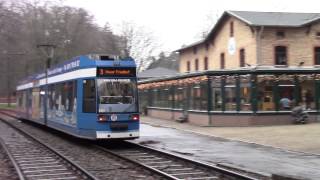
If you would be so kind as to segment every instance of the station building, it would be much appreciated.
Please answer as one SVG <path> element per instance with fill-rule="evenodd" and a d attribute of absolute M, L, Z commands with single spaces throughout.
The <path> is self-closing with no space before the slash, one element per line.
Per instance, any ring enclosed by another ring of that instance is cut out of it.
<path fill-rule="evenodd" d="M 141 81 L 138 85 L 141 99 L 141 107 L 150 116 L 171 120 L 180 120 L 187 119 L 189 123 L 205 126 L 240 126 L 288 124 L 292 123 L 291 108 L 298 105 L 304 105 L 309 113 L 311 121 L 318 121 L 318 115 L 320 111 L 320 13 L 257 12 L 239 11 L 225 11 L 205 39 L 177 50 L 180 55 L 180 75 Z"/>

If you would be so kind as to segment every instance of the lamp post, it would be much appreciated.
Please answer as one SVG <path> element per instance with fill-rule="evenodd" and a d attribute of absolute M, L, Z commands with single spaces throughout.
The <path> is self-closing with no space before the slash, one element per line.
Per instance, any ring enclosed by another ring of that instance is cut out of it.
<path fill-rule="evenodd" d="M 54 51 L 56 47 L 56 45 L 50 44 L 38 44 L 37 47 L 38 48 L 44 53 L 47 58 L 46 57 L 45 68 L 45 86 L 44 103 L 44 107 L 45 105 L 44 112 L 44 123 L 47 124 L 47 108 L 48 92 L 48 71 L 50 67 L 51 61 L 54 55 Z"/>

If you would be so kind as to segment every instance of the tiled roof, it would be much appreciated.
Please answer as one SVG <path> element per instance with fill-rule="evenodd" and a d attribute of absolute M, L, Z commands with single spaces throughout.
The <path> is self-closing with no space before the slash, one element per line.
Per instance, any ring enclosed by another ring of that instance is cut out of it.
<path fill-rule="evenodd" d="M 252 26 L 272 26 L 293 27 L 300 27 L 320 19 L 320 13 L 302 13 L 280 12 L 264 12 L 242 11 L 227 11 L 228 14 L 237 18 L 243 21 Z"/>
<path fill-rule="evenodd" d="M 206 38 L 200 41 L 181 48 L 175 51 L 178 52 L 196 46 L 205 42 L 211 37 L 215 35 L 226 16 L 232 16 L 244 22 L 250 26 L 260 26 L 283 27 L 301 27 L 312 23 L 320 19 L 320 13 L 303 13 L 281 12 L 264 12 L 244 11 L 225 11 L 215 25 Z"/>
<path fill-rule="evenodd" d="M 151 69 L 143 71 L 137 74 L 138 78 L 140 79 L 151 78 L 160 77 L 171 76 L 178 75 L 178 72 L 170 69 L 159 67 L 157 68 Z"/>

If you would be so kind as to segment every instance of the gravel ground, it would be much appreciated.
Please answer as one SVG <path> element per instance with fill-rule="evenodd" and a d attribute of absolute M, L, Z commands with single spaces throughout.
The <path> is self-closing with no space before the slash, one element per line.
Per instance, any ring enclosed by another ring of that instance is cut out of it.
<path fill-rule="evenodd" d="M 172 121 L 148 117 L 142 117 L 141 119 L 142 123 L 165 127 L 168 127 L 187 131 L 205 135 L 220 137 L 235 140 L 237 140 L 275 147 L 289 150 L 305 152 L 309 153 L 320 154 L 320 141 L 317 139 L 320 139 L 320 123 L 314 123 L 303 125 L 288 125 L 270 126 L 248 127 L 202 127 L 196 126 L 186 123 L 179 123 Z"/>
<path fill-rule="evenodd" d="M 7 180 L 11 179 L 13 180 L 17 180 L 19 179 L 12 164 L 5 151 L 0 144 L 0 179 L 3 180 L 7 179 Z"/>
<path fill-rule="evenodd" d="M 29 125 L 28 123 L 22 123 L 11 118 L 9 118 L 14 124 L 24 129 L 37 137 L 59 151 L 59 152 L 68 157 L 87 170 L 95 176 L 102 180 L 104 179 L 123 180 L 123 179 L 130 180 L 142 179 L 145 180 L 154 180 L 161 179 L 160 177 L 148 171 L 144 170 L 140 168 L 135 165 L 114 157 L 103 152 L 95 148 L 86 141 L 83 141 L 75 138 L 71 138 L 68 136 L 62 136 L 55 133 L 49 133 L 42 130 Z"/>

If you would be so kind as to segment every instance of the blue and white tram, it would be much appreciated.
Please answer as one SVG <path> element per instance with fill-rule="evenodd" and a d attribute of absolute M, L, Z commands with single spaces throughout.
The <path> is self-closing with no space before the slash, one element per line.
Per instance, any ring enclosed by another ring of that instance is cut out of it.
<path fill-rule="evenodd" d="M 136 65 L 133 59 L 129 58 L 119 59 L 115 59 L 102 55 L 87 55 L 77 57 L 73 59 L 48 70 L 48 79 L 43 73 L 32 76 L 21 82 L 17 87 L 17 110 L 20 117 L 24 119 L 36 122 L 80 138 L 93 139 L 131 139 L 139 137 L 139 119 Z"/>

